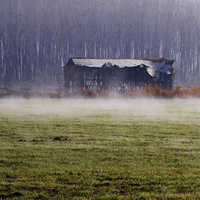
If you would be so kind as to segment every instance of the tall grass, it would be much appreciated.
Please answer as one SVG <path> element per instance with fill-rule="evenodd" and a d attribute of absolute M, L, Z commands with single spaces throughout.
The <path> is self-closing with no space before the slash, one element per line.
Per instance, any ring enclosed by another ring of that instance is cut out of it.
<path fill-rule="evenodd" d="M 178 86 L 173 88 L 172 90 L 166 90 L 161 88 L 157 85 L 153 86 L 148 85 L 143 88 L 136 89 L 132 90 L 126 90 L 119 92 L 115 92 L 118 96 L 125 97 L 135 97 L 142 96 L 164 98 L 177 98 L 175 97 L 181 98 L 194 97 L 199 98 L 200 96 L 200 85 L 192 87 L 185 89 Z M 29 98 L 32 97 L 41 97 L 58 98 L 71 97 L 78 96 L 89 97 L 93 98 L 94 97 L 106 97 L 111 96 L 115 93 L 113 92 L 106 91 L 104 90 L 98 91 L 94 91 L 87 89 L 85 89 L 75 92 L 72 93 L 65 90 L 54 91 L 50 92 L 46 91 L 33 91 L 35 90 L 26 91 L 18 89 L 1 89 L 0 92 L 0 97 L 6 97 L 13 96 Z"/>
<path fill-rule="evenodd" d="M 137 96 L 135 97 L 142 96 L 152 97 L 165 98 L 179 98 L 196 97 L 200 98 L 200 85 L 198 86 L 193 87 L 185 89 L 178 86 L 173 88 L 172 90 L 166 90 L 161 88 L 157 85 L 153 86 L 148 85 L 144 87 L 144 88 L 132 90 L 125 90 L 121 92 L 118 93 L 119 96 L 124 97 L 132 97 Z M 89 97 L 102 96 L 110 96 L 110 93 L 106 91 L 102 91 L 96 92 L 89 90 L 84 90 L 80 91 L 80 93 L 81 95 Z"/>

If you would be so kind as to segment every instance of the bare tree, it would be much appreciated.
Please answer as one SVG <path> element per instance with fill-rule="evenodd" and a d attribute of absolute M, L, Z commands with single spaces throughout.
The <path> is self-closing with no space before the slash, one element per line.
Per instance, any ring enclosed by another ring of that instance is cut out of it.
<path fill-rule="evenodd" d="M 45 85 L 56 84 L 62 79 L 62 71 L 61 66 L 65 64 L 70 57 L 121 58 L 137 58 L 160 57 L 166 57 L 170 59 L 176 59 L 175 65 L 176 77 L 176 85 L 187 86 L 199 84 L 200 74 L 199 70 L 200 58 L 200 20 L 198 8 L 200 7 L 200 2 L 197 0 L 153 0 L 149 1 L 145 0 L 72 0 L 1 0 L 0 15 L 0 83 L 1 87 L 10 87 L 21 84 L 36 84 L 41 83 Z"/>

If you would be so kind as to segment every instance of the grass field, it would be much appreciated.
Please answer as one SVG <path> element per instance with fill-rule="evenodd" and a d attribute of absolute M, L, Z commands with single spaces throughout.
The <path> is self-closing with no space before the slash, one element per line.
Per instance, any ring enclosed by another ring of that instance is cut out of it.
<path fill-rule="evenodd" d="M 57 100 L 40 99 L 0 99 L 0 199 L 140 199 L 173 200 L 200 199 L 200 99 L 175 99 L 171 100 L 139 99 L 64 99 Z"/>

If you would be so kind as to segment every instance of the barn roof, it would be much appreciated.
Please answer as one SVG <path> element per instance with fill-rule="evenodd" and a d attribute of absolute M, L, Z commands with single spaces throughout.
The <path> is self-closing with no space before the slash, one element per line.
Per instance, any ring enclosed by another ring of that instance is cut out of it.
<path fill-rule="evenodd" d="M 170 66 L 173 64 L 174 60 L 167 60 L 163 58 L 149 59 L 99 59 L 81 58 L 70 58 L 67 64 L 67 66 L 70 65 L 82 66 L 99 68 L 103 67 L 107 67 L 118 66 L 119 68 L 130 67 L 137 67 L 139 66 L 141 68 L 146 67 L 148 73 L 153 77 L 155 76 L 156 72 L 158 72 L 170 74 Z"/>

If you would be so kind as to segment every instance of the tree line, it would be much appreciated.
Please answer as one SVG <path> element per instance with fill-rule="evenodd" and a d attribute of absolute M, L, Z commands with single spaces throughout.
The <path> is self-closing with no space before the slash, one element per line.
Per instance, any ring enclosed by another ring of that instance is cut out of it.
<path fill-rule="evenodd" d="M 41 85 L 57 85 L 62 84 L 63 77 L 62 70 L 62 66 L 66 64 L 69 57 L 111 58 L 148 58 L 163 57 L 176 60 L 174 65 L 175 71 L 175 75 L 174 79 L 175 85 L 186 87 L 200 84 L 200 18 L 198 9 L 200 6 L 199 0 L 107 0 L 0 0 L 0 87 L 5 87 Z"/>

